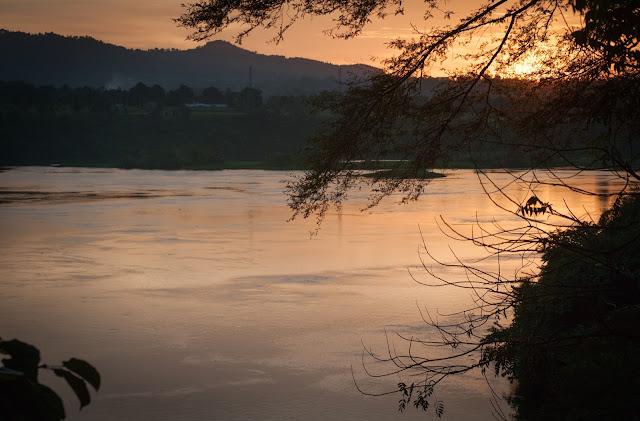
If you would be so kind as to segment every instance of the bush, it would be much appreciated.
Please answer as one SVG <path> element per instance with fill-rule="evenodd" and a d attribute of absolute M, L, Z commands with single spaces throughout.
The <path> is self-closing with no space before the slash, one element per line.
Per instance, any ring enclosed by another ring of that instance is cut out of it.
<path fill-rule="evenodd" d="M 87 386 L 87 382 L 97 391 L 100 386 L 100 376 L 97 370 L 86 361 L 74 358 L 65 361 L 59 366 L 49 366 L 45 364 L 40 364 L 40 352 L 36 347 L 15 339 L 7 341 L 0 340 L 0 353 L 11 357 L 3 359 L 0 369 L 0 419 L 7 421 L 58 421 L 64 419 L 66 415 L 61 399 L 53 390 L 38 381 L 38 370 L 51 370 L 55 375 L 64 378 L 80 401 L 80 409 L 90 403 L 91 399 Z"/>
<path fill-rule="evenodd" d="M 555 233 L 543 243 L 543 266 L 538 282 L 525 282 L 515 288 L 515 314 L 512 324 L 505 328 L 497 326 L 486 339 L 488 346 L 483 355 L 484 361 L 496 361 L 496 370 L 517 383 L 516 392 L 512 399 L 520 420 L 554 419 L 573 420 L 602 419 L 636 419 L 640 411 L 640 358 L 640 253 L 640 196 L 617 200 L 613 207 L 603 215 L 597 224 L 586 224 Z"/>

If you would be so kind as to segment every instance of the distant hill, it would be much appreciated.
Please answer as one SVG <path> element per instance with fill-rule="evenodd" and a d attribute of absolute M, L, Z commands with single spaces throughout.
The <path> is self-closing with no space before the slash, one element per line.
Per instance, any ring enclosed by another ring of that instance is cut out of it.
<path fill-rule="evenodd" d="M 195 88 L 214 86 L 222 90 L 226 89 L 239 90 L 249 85 L 251 66 L 251 76 L 253 87 L 261 89 L 265 95 L 295 95 L 312 93 L 320 90 L 337 88 L 339 79 L 345 80 L 351 75 L 361 75 L 379 70 L 371 66 L 361 65 L 340 66 L 308 59 L 259 54 L 245 50 L 225 41 L 212 41 L 203 46 L 187 50 L 164 49 L 136 50 L 105 43 L 90 37 L 75 37 L 63 36 L 52 33 L 36 34 L 9 31 L 0 29 L 0 57 L 4 57 L 0 72 L 0 80 L 9 81 L 21 80 L 35 85 L 74 86 L 85 86 L 128 89 L 140 82 L 150 85 L 157 83 L 167 89 L 174 89 L 182 84 Z"/>

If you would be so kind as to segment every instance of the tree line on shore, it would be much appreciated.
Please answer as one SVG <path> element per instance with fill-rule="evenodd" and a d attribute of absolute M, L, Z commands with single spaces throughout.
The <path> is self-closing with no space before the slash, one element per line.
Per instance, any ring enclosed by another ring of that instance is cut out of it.
<path fill-rule="evenodd" d="M 229 168 L 306 169 L 310 165 L 302 158 L 309 139 L 321 131 L 333 117 L 332 113 L 314 111 L 314 100 L 304 96 L 263 96 L 259 89 L 247 87 L 239 91 L 222 90 L 212 86 L 202 89 L 196 89 L 183 85 L 173 90 L 166 90 L 158 84 L 148 86 L 140 82 L 128 90 L 86 87 L 52 86 L 36 86 L 20 81 L 0 82 L 0 121 L 4 127 L 0 134 L 0 145 L 3 151 L 0 165 L 41 165 L 98 166 L 152 169 L 216 169 Z M 436 163 L 434 168 L 499 168 L 503 167 L 520 168 L 528 166 L 530 157 L 504 147 L 497 149 L 488 143 L 476 147 L 472 158 L 464 151 L 459 151 Z M 374 170 L 384 169 L 383 160 L 402 160 L 404 155 L 390 153 L 383 157 L 361 157 Z M 322 96 L 339 95 L 339 92 L 325 92 Z"/>
<path fill-rule="evenodd" d="M 172 90 L 166 90 L 161 86 L 156 84 L 149 86 L 141 82 L 129 89 L 112 89 L 88 87 L 71 87 L 67 85 L 60 87 L 50 86 L 36 86 L 20 81 L 0 81 L 0 104 L 22 107 L 36 107 L 37 111 L 44 112 L 56 107 L 67 107 L 73 111 L 84 110 L 96 112 L 112 110 L 128 106 L 151 109 L 164 106 L 179 107 L 191 103 L 198 103 L 224 105 L 244 110 L 249 110 L 265 106 L 261 90 L 249 86 L 239 91 L 221 90 L 213 86 L 202 89 L 196 90 L 183 84 Z M 298 101 L 300 97 L 285 96 L 281 97 L 275 96 L 272 101 L 280 103 L 294 98 Z"/>
<path fill-rule="evenodd" d="M 297 167 L 296 154 L 304 147 L 307 135 L 321 122 L 322 117 L 309 115 L 304 97 L 274 96 L 264 100 L 260 90 L 248 87 L 238 92 L 210 87 L 197 91 L 184 85 L 174 90 L 165 91 L 160 85 L 147 86 L 141 83 L 128 90 L 84 87 L 80 88 L 44 86 L 35 86 L 22 82 L 0 82 L 0 120 L 3 126 L 0 141 L 3 152 L 0 165 L 48 165 L 53 164 L 122 167 L 126 168 L 205 169 L 240 166 L 289 169 Z M 207 108 L 214 103 L 217 107 Z"/>

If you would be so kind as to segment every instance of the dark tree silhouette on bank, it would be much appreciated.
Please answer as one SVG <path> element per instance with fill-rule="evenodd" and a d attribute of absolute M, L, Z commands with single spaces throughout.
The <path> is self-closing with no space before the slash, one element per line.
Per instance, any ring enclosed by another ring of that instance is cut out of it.
<path fill-rule="evenodd" d="M 411 384 L 401 383 L 391 392 L 401 393 L 400 410 L 411 404 L 426 410 L 433 402 L 433 388 L 446 377 L 476 369 L 491 368 L 519 383 L 513 399 L 520 419 L 622 419 L 637 416 L 638 363 L 625 357 L 640 352 L 639 320 L 640 310 L 640 269 L 637 264 L 638 226 L 637 172 L 640 147 L 640 0 L 501 0 L 487 2 L 453 25 L 423 33 L 416 31 L 413 40 L 389 40 L 397 55 L 383 62 L 384 71 L 350 83 L 344 93 L 329 92 L 316 97 L 313 105 L 336 116 L 307 149 L 307 172 L 287 186 L 293 216 L 316 216 L 320 222 L 332 205 L 339 208 L 354 187 L 369 186 L 372 192 L 366 207 L 374 206 L 387 196 L 400 193 L 402 203 L 420 198 L 431 179 L 419 176 L 429 169 L 455 164 L 452 158 L 466 150 L 472 160 L 491 153 L 517 158 L 521 171 L 503 170 L 513 177 L 503 184 L 478 167 L 478 180 L 498 208 L 520 218 L 520 227 L 481 226 L 472 235 L 457 231 L 443 220 L 443 232 L 486 248 L 495 258 L 512 253 L 526 258 L 542 253 L 542 264 L 535 264 L 510 277 L 498 269 L 490 272 L 459 260 L 452 264 L 438 261 L 425 246 L 423 257 L 430 285 L 448 285 L 469 290 L 476 298 L 475 306 L 453 316 L 451 322 L 440 322 L 425 313 L 425 323 L 440 334 L 440 342 L 405 338 L 409 346 L 404 354 L 391 349 L 385 358 L 370 352 L 370 359 L 389 363 L 389 370 L 375 376 L 394 376 L 405 371 L 422 377 Z M 335 17 L 331 35 L 348 38 L 359 34 L 369 20 L 404 11 L 401 0 L 348 1 L 326 0 L 279 0 L 267 2 L 203 0 L 188 5 L 176 22 L 195 31 L 190 38 L 203 40 L 233 25 L 241 25 L 238 41 L 260 26 L 273 30 L 274 40 L 280 40 L 292 24 L 309 16 L 326 15 Z M 534 192 L 542 185 L 551 185 L 588 195 L 617 198 L 611 210 L 597 222 L 554 203 L 543 202 Z M 606 169 L 623 181 L 623 188 L 610 193 L 591 191 L 553 169 L 560 166 L 572 169 L 574 175 L 588 170 Z M 463 64 L 435 89 L 424 89 L 425 77 L 449 58 L 452 48 L 462 45 L 467 48 Z M 432 262 L 462 270 L 467 276 L 464 282 L 450 281 L 430 269 Z M 392 159 L 396 167 L 362 178 L 362 162 L 379 162 Z M 443 10 L 444 2 L 425 0 L 425 19 Z M 444 345 L 454 349 L 448 357 L 432 357 L 428 349 Z M 509 194 L 510 185 L 522 185 L 530 192 L 525 198 Z M 483 33 L 493 38 L 476 49 L 469 46 Z M 513 72 L 522 63 L 533 64 L 526 77 Z M 498 161 L 496 167 L 508 168 L 513 161 Z M 436 404 L 436 415 L 442 415 L 442 405 Z M 470 364 L 468 355 L 480 356 Z"/>

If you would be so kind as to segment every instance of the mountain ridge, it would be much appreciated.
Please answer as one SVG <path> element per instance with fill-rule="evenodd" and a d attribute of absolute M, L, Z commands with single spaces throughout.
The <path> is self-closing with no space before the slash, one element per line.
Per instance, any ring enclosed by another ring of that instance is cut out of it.
<path fill-rule="evenodd" d="M 167 89 L 174 89 L 183 84 L 197 89 L 214 86 L 220 89 L 239 90 L 250 85 L 263 91 L 265 95 L 303 95 L 329 89 L 339 89 L 340 81 L 352 77 L 358 77 L 381 70 L 367 65 L 338 65 L 310 59 L 259 54 L 222 40 L 215 40 L 194 48 L 185 50 L 171 49 L 132 49 L 104 42 L 88 36 L 64 36 L 52 32 L 36 34 L 0 29 L 0 55 L 10 58 L 4 66 L 0 66 L 0 80 L 9 81 L 19 80 L 36 85 L 73 86 L 77 87 L 84 86 L 128 89 L 139 82 L 149 85 L 158 84 Z"/>

